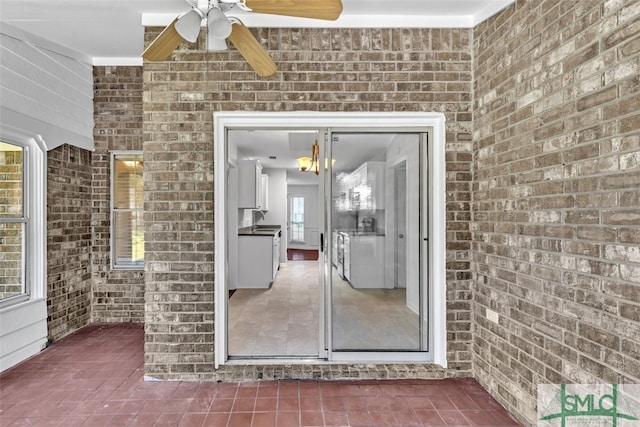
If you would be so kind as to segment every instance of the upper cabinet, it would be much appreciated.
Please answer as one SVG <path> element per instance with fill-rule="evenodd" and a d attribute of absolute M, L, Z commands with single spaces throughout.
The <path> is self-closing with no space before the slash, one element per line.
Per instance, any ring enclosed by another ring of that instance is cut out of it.
<path fill-rule="evenodd" d="M 384 209 L 384 203 L 385 187 L 384 183 L 385 177 L 385 162 L 375 162 L 371 161 L 365 163 L 350 174 L 342 176 L 338 182 L 338 194 L 344 195 L 342 202 L 338 204 L 338 210 L 369 210 Z"/>
<path fill-rule="evenodd" d="M 260 183 L 261 181 L 260 190 L 260 209 L 264 211 L 268 211 L 269 189 L 269 175 L 261 174 L 260 179 L 261 177 Z"/>
<path fill-rule="evenodd" d="M 384 199 L 385 189 L 384 184 L 385 162 L 366 162 L 352 173 L 352 180 L 353 190 L 352 203 L 361 210 L 367 210 L 384 209 Z"/>
<path fill-rule="evenodd" d="M 256 160 L 238 160 L 238 208 L 243 209 L 250 209 L 267 210 L 266 204 L 267 194 L 268 180 L 263 180 L 262 167 L 261 163 Z"/>

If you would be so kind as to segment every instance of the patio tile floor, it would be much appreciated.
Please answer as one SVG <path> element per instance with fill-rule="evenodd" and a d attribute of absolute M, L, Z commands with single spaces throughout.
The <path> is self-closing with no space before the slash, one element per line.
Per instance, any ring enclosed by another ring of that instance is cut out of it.
<path fill-rule="evenodd" d="M 57 342 L 39 354 L 0 375 L 0 426 L 13 426 L 256 426 L 520 426 L 474 379 L 416 380 L 342 380 L 338 381 L 308 380 L 285 380 L 233 383 L 197 382 L 144 382 L 143 377 L 143 324 L 99 324 L 86 327 Z"/>

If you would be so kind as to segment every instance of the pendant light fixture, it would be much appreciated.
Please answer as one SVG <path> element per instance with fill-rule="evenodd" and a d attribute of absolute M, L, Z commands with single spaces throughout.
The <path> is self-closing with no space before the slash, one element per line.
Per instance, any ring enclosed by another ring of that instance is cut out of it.
<path fill-rule="evenodd" d="M 319 176 L 319 146 L 316 139 L 312 147 L 312 153 L 311 157 L 300 157 L 296 159 L 298 166 L 298 170 L 302 172 L 312 172 Z M 328 168 L 328 159 L 325 159 L 325 170 L 329 169 Z M 332 166 L 335 165 L 336 160 L 332 158 L 331 162 Z"/>
<path fill-rule="evenodd" d="M 298 163 L 299 171 L 308 172 L 313 171 L 317 176 L 319 173 L 318 161 L 319 151 L 319 147 L 317 141 L 315 141 L 312 147 L 312 153 L 311 157 L 300 157 L 296 159 Z"/>

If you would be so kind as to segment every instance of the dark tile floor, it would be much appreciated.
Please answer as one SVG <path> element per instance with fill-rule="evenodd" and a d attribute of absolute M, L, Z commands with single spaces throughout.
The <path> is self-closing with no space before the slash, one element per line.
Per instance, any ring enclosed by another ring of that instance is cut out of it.
<path fill-rule="evenodd" d="M 242 383 L 188 382 L 143 382 L 143 329 L 142 325 L 91 325 L 57 342 L 38 355 L 0 375 L 0 426 L 303 426 L 519 426 L 473 379 L 432 380 L 338 381 L 303 381 L 291 380 Z"/>

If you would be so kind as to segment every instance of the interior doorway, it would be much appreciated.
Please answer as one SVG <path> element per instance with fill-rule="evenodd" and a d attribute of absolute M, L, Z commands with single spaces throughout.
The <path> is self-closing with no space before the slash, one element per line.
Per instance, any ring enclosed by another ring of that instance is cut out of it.
<path fill-rule="evenodd" d="M 431 190 L 445 181 L 426 168 L 433 153 L 428 140 L 443 138 L 442 115 L 424 115 L 413 123 L 401 114 L 387 115 L 384 128 L 376 129 L 362 115 L 309 113 L 272 114 L 258 113 L 252 120 L 229 113 L 215 113 L 216 139 L 221 137 L 216 156 L 225 160 L 216 171 L 216 228 L 227 234 L 225 241 L 216 240 L 216 250 L 227 262 L 216 264 L 216 365 L 223 364 L 230 360 L 281 359 L 377 361 L 419 361 L 446 364 L 444 344 L 434 347 L 433 343 L 444 338 L 444 311 L 429 304 L 444 297 L 444 271 L 421 266 L 435 261 L 428 258 L 433 222 L 421 224 L 421 218 L 432 217 L 419 212 L 438 198 Z M 319 260 L 289 261 L 287 254 L 291 244 L 316 246 Z M 257 269 L 258 265 L 265 265 L 265 280 L 256 284 L 243 281 L 243 268 Z M 302 172 L 296 169 L 295 159 L 315 150 L 315 167 Z M 418 258 L 410 259 L 411 244 L 401 247 L 411 221 L 416 221 L 413 242 Z M 238 165 L 238 188 L 229 188 L 230 180 L 218 181 L 233 164 Z M 249 186 L 257 192 L 245 198 L 242 174 L 242 164 L 248 164 Z M 287 135 L 280 143 L 289 152 L 276 154 L 268 141 L 278 135 Z M 408 307 L 408 285 L 401 282 L 412 282 L 418 292 L 414 301 L 417 311 Z M 315 135 L 311 149 L 293 145 L 304 134 Z M 413 151 L 415 163 L 399 165 L 397 158 Z M 229 283 L 230 272 L 224 270 L 235 264 L 238 269 L 236 283 Z M 231 235 L 229 216 L 237 217 L 238 236 Z M 314 178 L 316 183 L 290 183 L 294 176 Z M 220 292 L 235 286 L 236 291 L 231 299 L 220 298 Z M 277 168 L 270 160 L 293 162 L 294 167 Z M 317 215 L 317 229 L 308 226 L 307 218 Z M 399 265 L 412 263 L 414 268 L 403 271 Z M 407 181 L 415 181 L 419 187 L 408 189 Z M 315 189 L 316 197 L 300 196 Z M 237 238 L 237 254 L 230 243 Z M 393 163 L 392 177 L 384 178 Z M 220 189 L 226 198 L 219 204 Z M 255 237 L 251 246 L 242 244 Z M 243 261 L 249 253 L 250 264 Z M 406 212 L 415 209 L 413 217 Z"/>

